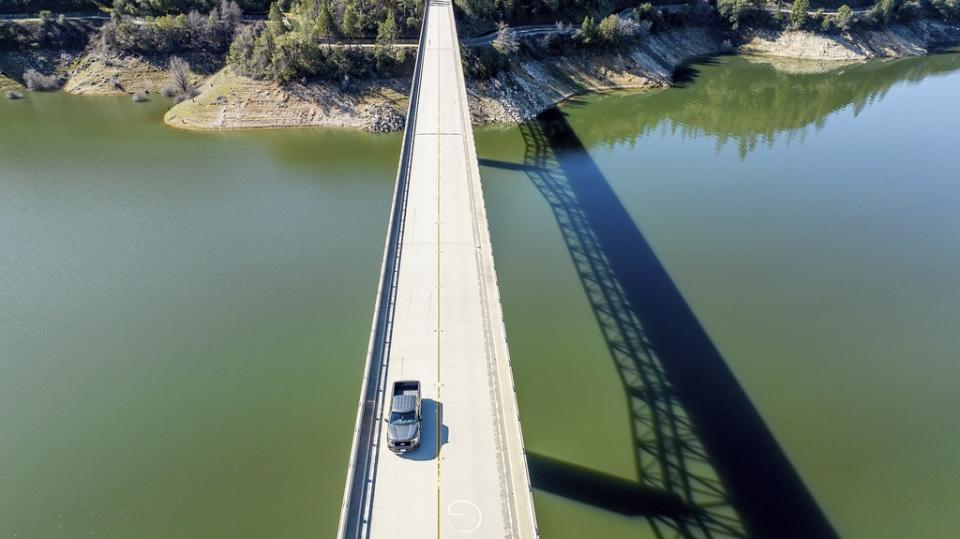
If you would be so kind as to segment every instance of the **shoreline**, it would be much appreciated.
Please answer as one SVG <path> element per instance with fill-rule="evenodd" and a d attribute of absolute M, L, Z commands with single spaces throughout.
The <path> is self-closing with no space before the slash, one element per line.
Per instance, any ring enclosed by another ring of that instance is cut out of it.
<path fill-rule="evenodd" d="M 794 64 L 791 68 L 827 70 L 873 59 L 927 55 L 943 46 L 960 43 L 960 27 L 930 20 L 921 20 L 910 24 L 838 35 L 826 35 L 805 31 L 745 31 L 740 45 L 732 49 L 721 34 L 706 26 L 687 26 L 650 34 L 642 43 L 618 52 L 578 51 L 558 56 L 518 56 L 508 69 L 487 80 L 467 79 L 468 100 L 474 125 L 524 122 L 574 96 L 597 92 L 664 89 L 673 86 L 675 70 L 692 61 L 729 52 Z M 299 127 L 345 127 L 377 132 L 400 131 L 404 125 L 409 81 L 402 79 L 360 81 L 345 90 L 334 82 L 283 85 L 231 75 L 237 84 L 251 87 L 232 94 L 207 88 L 191 103 L 176 104 L 164 117 L 169 126 L 199 131 Z M 270 102 L 259 101 L 252 109 L 245 108 L 252 95 L 249 89 L 268 87 L 280 98 Z M 210 78 L 223 77 L 229 67 Z M 265 113 L 273 116 L 277 121 L 264 120 Z"/>
<path fill-rule="evenodd" d="M 827 70 L 872 59 L 922 56 L 960 44 L 960 26 L 922 18 L 914 23 L 841 34 L 824 34 L 798 30 L 746 30 L 740 33 L 738 46 L 732 46 L 726 35 L 709 26 L 683 26 L 649 34 L 642 42 L 617 51 L 574 50 L 558 55 L 528 53 L 514 56 L 508 68 L 485 80 L 467 79 L 466 86 L 473 125 L 524 122 L 574 96 L 598 92 L 663 89 L 673 86 L 675 70 L 697 59 L 729 53 L 769 59 L 771 63 L 796 63 L 791 69 Z M 205 75 L 193 75 L 199 92 L 196 97 L 173 105 L 164 115 L 164 123 L 175 128 L 196 131 L 211 131 L 303 127 L 342 127 L 374 132 L 400 131 L 404 126 L 410 82 L 405 78 L 360 80 L 341 84 L 333 82 L 299 82 L 284 84 L 239 76 L 228 65 Z M 5 65 L 29 66 L 59 61 L 59 70 L 65 81 L 62 91 L 78 95 L 130 95 L 137 91 L 157 96 L 168 75 L 158 62 L 135 56 L 108 57 L 92 53 L 73 54 L 48 50 L 31 55 L 11 51 L 0 56 Z M 24 90 L 9 72 L 0 74 L 0 89 Z"/>

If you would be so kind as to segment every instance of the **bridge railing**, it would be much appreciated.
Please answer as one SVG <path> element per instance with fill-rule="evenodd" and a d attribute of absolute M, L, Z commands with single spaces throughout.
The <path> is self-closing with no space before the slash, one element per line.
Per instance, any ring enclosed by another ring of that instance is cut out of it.
<path fill-rule="evenodd" d="M 475 240 L 480 249 L 484 270 L 480 271 L 481 285 L 481 300 L 490 350 L 497 372 L 497 402 L 502 416 L 505 439 L 508 448 L 505 457 L 509 471 L 508 481 L 513 482 L 513 507 L 521 537 L 527 537 L 523 530 L 532 529 L 533 538 L 540 536 L 533 499 L 533 489 L 529 474 L 526 450 L 523 438 L 512 366 L 507 339 L 503 311 L 482 187 L 463 70 L 463 64 L 459 48 L 455 48 L 454 52 L 460 98 L 462 105 L 460 112 L 464 133 L 463 142 L 470 188 L 470 200 L 475 212 L 474 229 Z M 452 43 L 458 43 L 455 21 L 451 21 Z M 519 484 L 515 482 L 519 475 Z"/>
<path fill-rule="evenodd" d="M 410 95 L 393 200 L 388 226 L 380 277 L 380 283 L 375 302 L 373 319 L 358 407 L 337 536 L 342 539 L 362 537 L 370 505 L 371 471 L 375 454 L 373 443 L 379 435 L 377 416 L 384 394 L 386 359 L 389 353 L 400 260 L 400 250 L 407 199 L 408 183 L 413 149 L 420 81 L 423 63 L 430 5 L 429 0 L 425 5 L 417 55 Z"/>

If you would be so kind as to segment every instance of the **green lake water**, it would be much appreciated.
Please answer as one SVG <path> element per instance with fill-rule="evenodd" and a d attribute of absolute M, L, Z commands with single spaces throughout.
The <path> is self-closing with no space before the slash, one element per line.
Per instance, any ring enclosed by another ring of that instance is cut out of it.
<path fill-rule="evenodd" d="M 658 93 L 590 96 L 565 105 L 560 150 L 536 139 L 556 125 L 482 129 L 477 138 L 528 450 L 637 482 L 638 476 L 625 393 L 604 337 L 550 203 L 536 187 L 537 167 L 545 167 L 563 183 L 570 181 L 550 158 L 562 151 L 568 171 L 608 183 L 635 225 L 643 234 L 837 534 L 846 537 L 960 537 L 960 333 L 960 160 L 957 156 L 960 113 L 960 54 L 857 65 L 821 74 L 790 74 L 745 58 L 722 58 L 694 68 L 683 87 Z M 539 492 L 535 500 L 544 537 L 632 537 L 654 535 L 650 524 Z M 761 485 L 770 497 L 789 496 L 772 485 Z M 805 70 L 810 64 L 784 64 L 780 69 Z M 564 137 L 578 139 L 579 152 Z"/>
<path fill-rule="evenodd" d="M 656 346 L 676 337 L 634 321 L 666 305 L 609 306 L 660 275 L 625 265 L 612 251 L 638 249 L 641 236 L 690 309 L 676 320 L 702 327 L 730 376 L 698 381 L 720 385 L 753 415 L 799 482 L 781 492 L 787 500 L 803 489 L 835 531 L 843 537 L 960 537 L 960 333 L 960 159 L 960 54 L 949 54 L 803 73 L 809 64 L 770 65 L 743 58 L 723 58 L 694 66 L 681 87 L 656 93 L 589 96 L 567 103 L 551 121 L 477 130 L 477 143 L 527 446 L 536 457 L 655 488 L 657 458 L 634 459 L 637 444 L 614 340 L 598 320 L 649 331 L 659 361 L 683 366 L 684 356 Z M 161 125 L 164 102 L 31 94 L 25 101 L 0 101 L 0 537 L 331 537 L 337 520 L 400 140 L 399 136 L 312 129 L 221 133 L 184 133 Z M 534 494 L 543 538 L 646 537 L 677 522 L 625 515 L 540 489 Z M 778 493 L 778 484 L 724 484 L 724 470 L 744 470 L 727 455 L 686 466 L 688 475 L 728 494 Z M 670 408 L 688 423 L 691 448 L 724 431 L 724 423 L 696 424 L 713 402 L 687 393 Z M 697 366 L 666 375 L 667 390 L 697 387 Z M 729 504 L 710 513 L 727 525 L 749 529 L 752 523 Z M 585 269 L 614 277 L 599 283 L 607 303 L 599 303 Z M 598 192 L 617 201 L 618 211 L 597 211 Z"/>
<path fill-rule="evenodd" d="M 0 473 L 0 537 L 279 537 L 332 536 L 335 532 L 399 146 L 399 137 L 316 130 L 210 134 L 185 133 L 162 126 L 163 102 L 137 106 L 128 99 L 33 95 L 26 101 L 0 104 Z"/>

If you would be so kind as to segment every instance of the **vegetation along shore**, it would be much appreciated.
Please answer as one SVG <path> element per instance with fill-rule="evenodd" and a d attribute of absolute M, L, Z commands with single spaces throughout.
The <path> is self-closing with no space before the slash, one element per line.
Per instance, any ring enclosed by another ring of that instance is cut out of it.
<path fill-rule="evenodd" d="M 0 91 L 10 99 L 28 96 L 30 91 L 60 90 L 79 95 L 130 95 L 134 100 L 171 99 L 165 121 L 172 126 L 193 129 L 223 129 L 306 126 L 340 126 L 387 132 L 402 128 L 424 0 L 395 0 L 377 3 L 356 0 L 117 0 L 108 5 L 92 0 L 12 0 L 0 8 L 0 60 Z M 749 0 L 692 0 L 688 3 L 625 3 L 608 0 L 457 0 L 456 6 L 471 109 L 475 123 L 528 120 L 561 100 L 580 93 L 615 89 L 664 87 L 673 84 L 677 68 L 695 57 L 740 51 L 779 59 L 794 58 L 817 62 L 791 69 L 824 69 L 870 58 L 921 55 L 960 42 L 960 0 L 880 0 L 876 3 L 840 4 L 841 0 L 796 0 L 791 4 Z"/>

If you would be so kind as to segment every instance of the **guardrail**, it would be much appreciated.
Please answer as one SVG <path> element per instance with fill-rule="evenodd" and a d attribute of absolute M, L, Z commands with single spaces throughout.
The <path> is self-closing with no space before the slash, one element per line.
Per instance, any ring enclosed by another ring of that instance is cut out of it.
<path fill-rule="evenodd" d="M 522 490 L 514 492 L 513 503 L 521 538 L 525 537 L 520 519 L 527 518 L 536 538 L 540 536 L 533 498 L 533 487 L 530 479 L 525 446 L 523 437 L 510 355 L 506 335 L 506 330 L 485 205 L 466 91 L 465 83 L 461 82 L 460 87 L 462 104 L 461 117 L 465 132 L 463 137 L 464 151 L 468 158 L 467 172 L 470 182 L 470 198 L 476 217 L 474 224 L 474 236 L 489 273 L 481 270 L 481 301 L 485 320 L 494 322 L 494 326 L 485 328 L 488 333 L 488 341 L 499 376 L 503 377 L 508 387 L 503 387 L 498 378 L 497 391 L 505 401 L 499 403 L 501 414 L 508 412 L 501 420 L 508 423 L 504 428 L 510 430 L 505 439 L 508 446 L 506 458 L 511 474 L 505 480 L 513 482 L 515 473 L 522 477 Z M 460 81 L 465 81 L 460 52 L 457 48 L 454 53 L 456 57 L 455 65 Z M 452 22 L 453 42 L 457 42 L 456 26 Z M 512 460 L 512 448 L 519 456 L 519 462 Z"/>
<path fill-rule="evenodd" d="M 365 526 L 364 520 L 368 511 L 371 482 L 370 473 L 374 455 L 373 446 L 375 436 L 379 435 L 377 413 L 383 397 L 386 360 L 389 353 L 397 279 L 399 270 L 401 244 L 416 121 L 419 84 L 422 70 L 430 4 L 429 0 L 425 4 L 416 63 L 412 82 L 395 189 L 387 233 L 371 332 L 357 412 L 356 421 L 337 535 L 342 539 L 356 539 L 361 537 Z"/>

